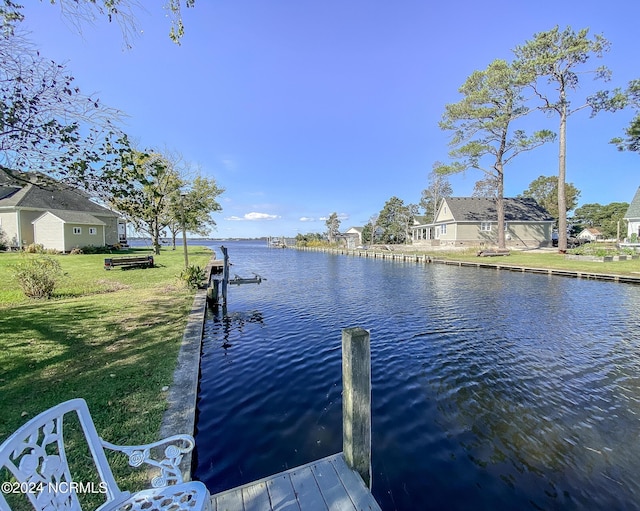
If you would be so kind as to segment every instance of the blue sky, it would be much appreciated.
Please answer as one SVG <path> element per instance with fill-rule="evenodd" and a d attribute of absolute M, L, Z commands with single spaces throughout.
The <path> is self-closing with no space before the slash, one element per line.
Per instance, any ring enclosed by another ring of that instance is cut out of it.
<path fill-rule="evenodd" d="M 512 0 L 389 1 L 373 0 L 197 0 L 195 8 L 183 11 L 186 34 L 180 47 L 168 39 L 169 21 L 158 0 L 137 12 L 140 33 L 131 50 L 124 50 L 118 26 L 101 19 L 77 33 L 48 2 L 32 2 L 25 10 L 27 28 L 44 56 L 67 63 L 84 93 L 96 92 L 103 103 L 128 113 L 125 129 L 141 148 L 166 148 L 180 153 L 227 190 L 220 199 L 224 210 L 216 216 L 216 237 L 252 237 L 326 231 L 324 219 L 335 211 L 342 217 L 341 228 L 364 224 L 394 195 L 409 203 L 418 203 L 434 161 L 447 161 L 449 135 L 438 128 L 445 104 L 460 100 L 458 88 L 473 71 L 483 69 L 496 58 L 512 59 L 512 48 L 557 25 L 600 32 L 613 44 L 610 52 L 600 62 L 613 70 L 613 81 L 602 85 L 585 75 L 574 104 L 598 88 L 618 86 L 639 77 L 637 23 L 640 18 L 640 2 L 614 0 L 605 4 L 591 0 L 516 2 Z M 630 201 L 640 183 L 640 155 L 618 152 L 608 141 L 622 132 L 633 113 L 603 114 L 591 120 L 584 110 L 568 120 L 567 179 L 581 190 L 580 203 Z M 557 174 L 557 143 L 517 157 L 505 172 L 505 196 L 516 196 L 537 176 Z M 482 173 L 471 171 L 450 178 L 456 196 L 469 196 Z M 546 128 L 557 131 L 557 118 L 530 116 L 521 127 L 530 130 Z"/>

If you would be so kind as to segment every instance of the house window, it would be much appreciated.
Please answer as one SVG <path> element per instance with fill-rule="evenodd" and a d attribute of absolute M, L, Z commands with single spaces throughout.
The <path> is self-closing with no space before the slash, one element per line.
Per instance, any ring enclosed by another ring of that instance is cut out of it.
<path fill-rule="evenodd" d="M 505 222 L 504 225 L 504 230 L 505 232 L 508 231 L 508 222 Z"/>
<path fill-rule="evenodd" d="M 73 234 L 78 235 L 82 234 L 82 228 L 80 227 L 73 227 Z"/>
<path fill-rule="evenodd" d="M 90 227 L 89 230 L 89 234 L 92 235 L 97 235 L 97 228 L 93 227 Z"/>
<path fill-rule="evenodd" d="M 441 224 L 441 229 L 440 231 L 442 235 L 448 234 L 447 233 L 447 226 L 448 225 L 444 224 L 442 226 Z"/>
<path fill-rule="evenodd" d="M 489 222 L 481 222 L 480 226 L 480 230 L 483 231 L 491 231 L 491 223 Z"/>

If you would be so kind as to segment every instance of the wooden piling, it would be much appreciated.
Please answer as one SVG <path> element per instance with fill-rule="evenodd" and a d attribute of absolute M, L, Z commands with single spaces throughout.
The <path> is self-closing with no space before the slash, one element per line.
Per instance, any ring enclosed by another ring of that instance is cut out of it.
<path fill-rule="evenodd" d="M 370 337 L 369 332 L 359 327 L 342 329 L 343 407 L 343 450 L 347 465 L 359 473 L 367 486 L 371 488 L 372 483 L 371 464 L 371 374 L 370 351 Z"/>
<path fill-rule="evenodd" d="M 229 263 L 228 250 L 225 246 L 221 246 L 221 250 L 223 254 L 223 274 L 221 290 L 222 294 L 222 303 L 226 305 L 227 303 L 227 289 L 229 278 Z"/>
<path fill-rule="evenodd" d="M 215 305 L 218 305 L 219 301 L 219 285 L 220 281 L 217 279 L 212 279 L 209 286 L 207 290 L 207 297 L 210 302 Z"/>

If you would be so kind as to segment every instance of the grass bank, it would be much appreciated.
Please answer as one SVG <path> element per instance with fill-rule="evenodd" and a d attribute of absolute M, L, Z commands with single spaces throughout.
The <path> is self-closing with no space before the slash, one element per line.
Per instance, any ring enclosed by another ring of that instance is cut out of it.
<path fill-rule="evenodd" d="M 14 265 L 31 254 L 0 253 L 0 411 L 0 442 L 30 418 L 42 411 L 67 399 L 82 397 L 87 401 L 99 433 L 106 440 L 119 444 L 140 444 L 156 440 L 166 403 L 164 387 L 171 385 L 179 348 L 194 294 L 178 277 L 184 266 L 183 252 L 165 249 L 155 259 L 155 268 L 105 271 L 102 266 L 105 255 L 53 255 L 66 273 L 52 299 L 39 301 L 26 299 L 12 276 Z M 201 247 L 189 247 L 189 264 L 204 267 L 211 257 L 211 250 Z M 124 254 L 149 254 L 148 250 L 130 249 Z"/>
<path fill-rule="evenodd" d="M 510 256 L 477 257 L 477 249 L 461 252 L 430 252 L 433 257 L 444 259 L 490 263 L 538 268 L 558 269 L 574 271 L 621 275 L 640 275 L 640 259 L 622 261 L 600 262 L 571 260 L 556 251 L 511 251 Z"/>
<path fill-rule="evenodd" d="M 459 250 L 419 250 L 409 245 L 385 245 L 383 246 L 373 246 L 366 250 L 356 250 L 330 246 L 310 247 L 320 250 L 324 249 L 351 252 L 349 253 L 364 252 L 386 254 L 396 253 L 422 256 L 426 255 L 438 259 L 456 261 L 481 262 L 487 264 L 522 266 L 532 268 L 555 269 L 579 272 L 599 273 L 614 275 L 625 275 L 640 276 L 640 259 L 621 261 L 601 262 L 569 259 L 555 249 L 517 250 L 512 250 L 508 256 L 477 257 L 478 247 Z"/>

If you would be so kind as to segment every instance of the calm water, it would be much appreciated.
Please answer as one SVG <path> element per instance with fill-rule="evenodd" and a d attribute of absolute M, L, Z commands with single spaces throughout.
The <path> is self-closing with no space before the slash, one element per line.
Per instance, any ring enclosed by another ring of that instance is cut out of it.
<path fill-rule="evenodd" d="M 253 271 L 268 279 L 260 285 L 230 286 L 227 316 L 212 313 L 206 325 L 199 404 L 196 475 L 213 493 L 341 451 L 341 328 L 358 325 L 371 331 L 373 432 L 373 493 L 384 510 L 541 509 L 640 509 L 640 287 L 626 285 L 489 270 L 374 260 L 270 248 L 258 243 L 228 243 L 233 272 L 248 277 Z"/>

